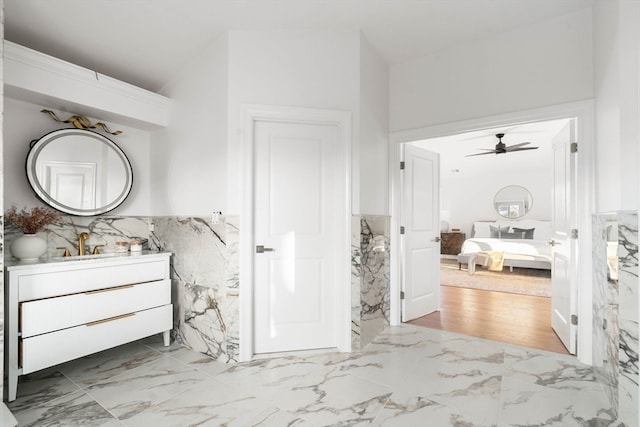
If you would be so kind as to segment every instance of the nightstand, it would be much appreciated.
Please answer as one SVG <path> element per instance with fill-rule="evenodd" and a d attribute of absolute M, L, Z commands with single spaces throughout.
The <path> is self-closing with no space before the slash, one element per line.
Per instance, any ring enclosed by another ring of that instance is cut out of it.
<path fill-rule="evenodd" d="M 441 241 L 441 255 L 457 255 L 461 252 L 461 248 L 463 243 L 466 238 L 466 234 L 459 232 L 450 232 L 446 233 L 440 233 Z"/>

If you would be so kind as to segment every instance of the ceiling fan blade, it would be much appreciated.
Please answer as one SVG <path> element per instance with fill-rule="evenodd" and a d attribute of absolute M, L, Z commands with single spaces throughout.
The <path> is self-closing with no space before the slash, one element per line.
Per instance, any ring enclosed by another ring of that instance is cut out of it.
<path fill-rule="evenodd" d="M 490 150 L 492 151 L 489 151 L 481 153 L 466 155 L 465 157 L 477 156 L 481 155 L 492 154 L 496 154 L 498 153 L 494 150 Z"/>
<path fill-rule="evenodd" d="M 509 150 L 506 151 L 510 152 L 514 152 L 518 151 L 531 150 L 537 149 L 540 147 L 520 147 L 522 148 L 517 148 Z"/>
<path fill-rule="evenodd" d="M 526 145 L 531 144 L 531 142 L 522 142 L 524 143 L 513 144 L 506 147 L 506 151 L 513 151 L 513 150 L 523 146 Z"/>

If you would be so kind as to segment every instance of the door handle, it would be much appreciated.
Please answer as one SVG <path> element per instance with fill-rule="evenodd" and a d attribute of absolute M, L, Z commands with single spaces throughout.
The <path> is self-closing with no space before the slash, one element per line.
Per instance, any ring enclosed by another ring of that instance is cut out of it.
<path fill-rule="evenodd" d="M 551 247 L 552 245 L 552 247 L 558 244 L 560 244 L 560 242 L 555 241 L 557 240 L 552 239 L 547 242 Z"/>
<path fill-rule="evenodd" d="M 265 247 L 262 245 L 257 245 L 256 248 L 256 253 L 273 252 L 276 250 L 273 248 Z"/>
<path fill-rule="evenodd" d="M 440 242 L 441 240 L 441 238 L 439 237 L 435 237 L 435 238 L 431 240 L 435 242 Z"/>

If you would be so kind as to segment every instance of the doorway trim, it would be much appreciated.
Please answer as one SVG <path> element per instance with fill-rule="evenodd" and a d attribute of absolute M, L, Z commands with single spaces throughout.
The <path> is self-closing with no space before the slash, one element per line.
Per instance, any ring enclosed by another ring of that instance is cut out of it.
<path fill-rule="evenodd" d="M 338 226 L 336 232 L 338 242 L 339 284 L 336 299 L 338 310 L 337 335 L 338 351 L 351 351 L 351 264 L 350 260 L 351 244 L 351 170 L 352 118 L 349 111 L 316 109 L 269 105 L 241 105 L 242 143 L 242 193 L 240 212 L 239 267 L 239 361 L 250 361 L 254 355 L 254 256 L 254 222 L 255 136 L 254 131 L 256 122 L 269 122 L 334 126 L 337 130 L 337 136 L 339 147 L 338 153 L 341 176 L 338 194 L 335 195 L 339 208 L 337 215 Z"/>
<path fill-rule="evenodd" d="M 577 118 L 577 140 L 579 148 L 577 162 L 577 225 L 580 237 L 578 241 L 577 259 L 578 269 L 578 293 L 577 297 L 579 322 L 578 331 L 577 359 L 584 363 L 592 365 L 592 283 L 591 234 L 592 226 L 591 219 L 595 204 L 594 191 L 595 187 L 594 170 L 594 145 L 595 117 L 593 100 L 587 100 L 534 109 L 407 130 L 391 132 L 389 137 L 390 203 L 391 209 L 390 258 L 390 325 L 397 325 L 401 323 L 401 304 L 400 300 L 401 280 L 400 234 L 399 234 L 402 191 L 399 164 L 402 144 L 427 139 L 505 126 L 567 118 Z"/>

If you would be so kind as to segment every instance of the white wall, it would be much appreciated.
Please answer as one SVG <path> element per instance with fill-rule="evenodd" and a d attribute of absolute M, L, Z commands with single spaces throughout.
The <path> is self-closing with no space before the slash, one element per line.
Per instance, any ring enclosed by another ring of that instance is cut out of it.
<path fill-rule="evenodd" d="M 417 60 L 393 66 L 390 72 L 390 129 L 394 131 L 410 129 L 474 118 L 482 117 L 593 98 L 591 11 L 587 9 L 578 13 L 558 17 L 552 20 L 506 32 L 459 47 L 439 52 Z"/>
<path fill-rule="evenodd" d="M 597 211 L 603 212 L 638 209 L 638 186 L 640 178 L 638 174 L 640 135 L 639 81 L 640 77 L 640 3 L 632 0 L 598 0 L 594 6 L 594 44 L 595 74 L 594 85 L 596 97 L 596 157 Z"/>
<path fill-rule="evenodd" d="M 54 130 L 73 127 L 69 124 L 54 122 L 47 114 L 39 112 L 44 108 L 54 110 L 58 118 L 65 119 L 74 114 L 83 114 L 79 111 L 67 112 L 57 110 L 52 106 L 34 104 L 9 98 L 4 98 L 4 143 L 3 149 L 5 162 L 4 171 L 4 201 L 7 208 L 15 204 L 20 208 L 25 206 L 30 207 L 42 204 L 35 195 L 27 179 L 25 164 L 31 141 L 37 139 Z M 149 152 L 150 136 L 148 132 L 108 122 L 108 126 L 111 131 L 122 130 L 122 134 L 115 136 L 102 133 L 116 143 L 126 154 L 132 165 L 134 179 L 132 191 L 123 205 L 108 214 L 149 216 L 150 167 L 149 162 Z M 103 121 L 99 118 L 89 117 L 92 122 Z"/>
<path fill-rule="evenodd" d="M 360 192 L 360 202 L 359 211 L 354 210 L 354 214 L 389 215 L 389 179 L 388 162 L 389 80 L 389 68 L 367 40 L 361 36 L 360 41 L 360 139 L 357 143 L 359 157 L 354 158 L 354 177 L 358 172 Z"/>
<path fill-rule="evenodd" d="M 241 105 L 256 104 L 343 110 L 352 112 L 354 141 L 358 141 L 360 128 L 359 97 L 359 34 L 358 30 L 297 31 L 233 31 L 229 33 L 229 100 L 228 105 L 229 119 L 228 174 L 228 211 L 232 214 L 239 214 L 242 194 Z M 354 200 L 358 200 L 359 188 L 355 187 L 353 191 Z"/>
<path fill-rule="evenodd" d="M 297 31 L 232 31 L 216 41 L 183 69 L 161 92 L 172 99 L 173 107 L 169 127 L 153 134 L 151 152 L 152 174 L 151 209 L 153 215 L 208 215 L 217 209 L 228 215 L 239 215 L 242 195 L 242 126 L 241 107 L 247 104 L 344 110 L 352 113 L 354 167 L 352 171 L 353 213 L 384 214 L 388 212 L 388 176 L 386 160 L 388 125 L 388 67 L 357 30 Z"/>
<path fill-rule="evenodd" d="M 227 170 L 227 117 L 228 53 L 227 38 L 224 36 L 214 42 L 189 63 L 185 64 L 180 73 L 162 89 L 160 93 L 174 100 L 168 127 L 152 134 L 151 160 L 152 168 L 151 215 L 210 216 L 213 211 L 227 212 L 226 196 Z"/>
<path fill-rule="evenodd" d="M 640 162 L 640 2 L 636 0 L 620 0 L 620 56 L 621 64 L 620 69 L 621 91 L 620 101 L 621 105 L 620 118 L 621 122 L 620 137 L 621 201 L 620 206 L 621 210 L 636 210 L 640 208 L 640 174 L 639 170 Z"/>
<path fill-rule="evenodd" d="M 596 188 L 596 210 L 600 212 L 617 211 L 620 206 L 621 179 L 620 156 L 620 91 L 619 6 L 617 0 L 604 2 L 600 1 L 595 3 L 594 8 L 594 89 L 596 100 L 596 144 L 595 148 Z"/>
<path fill-rule="evenodd" d="M 449 223 L 451 228 L 459 228 L 470 237 L 471 229 L 473 222 L 481 220 L 496 220 L 505 219 L 498 215 L 494 208 L 493 201 L 496 193 L 502 188 L 508 185 L 518 185 L 527 189 L 532 195 L 533 201 L 531 209 L 522 219 L 551 220 L 551 192 L 552 184 L 551 159 L 547 164 L 532 170 L 510 171 L 506 170 L 504 174 L 490 173 L 473 176 L 467 176 L 459 174 L 451 174 L 444 170 L 441 179 L 441 186 L 442 208 L 450 213 Z"/>

